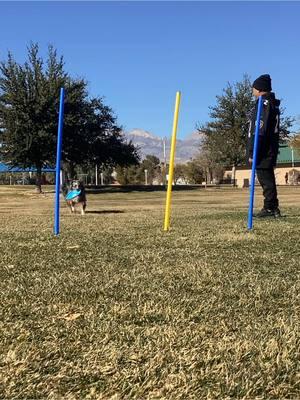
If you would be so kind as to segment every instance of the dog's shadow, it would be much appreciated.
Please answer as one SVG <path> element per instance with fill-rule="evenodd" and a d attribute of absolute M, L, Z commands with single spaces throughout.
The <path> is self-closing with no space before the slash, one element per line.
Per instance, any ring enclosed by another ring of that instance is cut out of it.
<path fill-rule="evenodd" d="M 122 210 L 88 210 L 84 212 L 87 214 L 113 214 L 124 213 L 124 211 Z"/>

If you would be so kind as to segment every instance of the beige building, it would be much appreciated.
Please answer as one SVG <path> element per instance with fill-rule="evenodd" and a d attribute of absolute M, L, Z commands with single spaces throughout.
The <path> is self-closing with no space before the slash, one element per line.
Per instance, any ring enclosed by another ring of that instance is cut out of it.
<path fill-rule="evenodd" d="M 287 146 L 281 146 L 280 149 L 277 161 L 277 165 L 275 170 L 275 174 L 276 180 L 277 185 L 287 185 L 285 184 L 293 185 L 300 184 L 300 154 L 295 150 Z M 235 174 L 235 182 L 236 186 L 241 188 L 249 186 L 251 175 L 251 169 L 245 166 L 236 167 Z M 224 175 L 224 179 L 233 178 L 233 170 L 226 170 Z"/>

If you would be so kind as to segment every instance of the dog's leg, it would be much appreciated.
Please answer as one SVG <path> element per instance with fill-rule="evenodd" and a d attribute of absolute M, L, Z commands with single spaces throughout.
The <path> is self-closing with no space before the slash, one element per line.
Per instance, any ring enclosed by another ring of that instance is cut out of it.
<path fill-rule="evenodd" d="M 83 203 L 81 206 L 81 215 L 85 215 L 85 206 Z"/>
<path fill-rule="evenodd" d="M 66 202 L 66 203 L 69 210 L 72 215 L 72 209 L 71 205 L 69 201 Z"/>

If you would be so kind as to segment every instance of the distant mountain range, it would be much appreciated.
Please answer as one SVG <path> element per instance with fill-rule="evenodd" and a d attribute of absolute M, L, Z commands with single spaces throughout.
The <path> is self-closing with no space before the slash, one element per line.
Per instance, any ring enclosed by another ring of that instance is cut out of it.
<path fill-rule="evenodd" d="M 134 129 L 124 133 L 127 139 L 132 141 L 134 145 L 138 147 L 142 159 L 144 159 L 146 155 L 154 155 L 164 162 L 164 151 L 163 138 L 157 136 L 151 133 L 141 129 Z M 199 151 L 202 140 L 201 134 L 197 132 L 193 132 L 184 139 L 177 139 L 175 158 L 175 163 L 185 163 L 195 157 Z M 169 161 L 170 153 L 170 138 L 166 138 L 166 155 L 167 161 Z"/>

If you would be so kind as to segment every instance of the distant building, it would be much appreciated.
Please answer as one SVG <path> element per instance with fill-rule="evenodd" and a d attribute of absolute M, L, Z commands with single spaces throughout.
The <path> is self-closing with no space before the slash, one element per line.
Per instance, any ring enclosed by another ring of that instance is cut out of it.
<path fill-rule="evenodd" d="M 277 185 L 287 185 L 285 184 L 293 185 L 300 184 L 300 152 L 286 145 L 280 147 L 277 161 L 277 165 L 275 171 L 275 176 Z M 235 178 L 235 182 L 236 186 L 241 188 L 249 186 L 251 175 L 251 169 L 246 166 L 240 166 L 236 167 Z M 228 179 L 232 178 L 232 169 L 225 171 L 224 175 L 224 179 Z M 286 173 L 288 178 L 286 184 Z"/>

